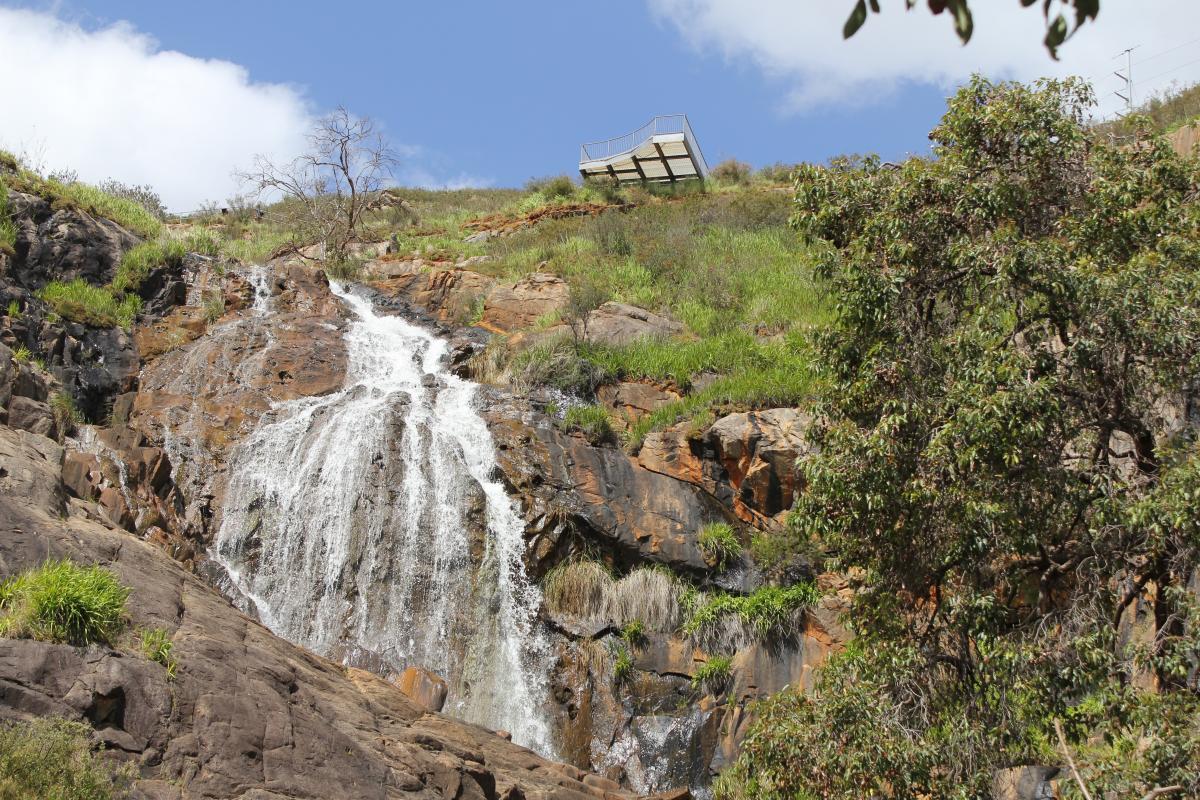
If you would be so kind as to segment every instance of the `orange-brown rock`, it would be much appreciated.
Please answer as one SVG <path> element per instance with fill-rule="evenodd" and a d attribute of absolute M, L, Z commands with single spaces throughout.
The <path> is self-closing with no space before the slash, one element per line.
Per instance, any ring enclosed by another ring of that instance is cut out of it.
<path fill-rule="evenodd" d="M 446 681 L 431 671 L 417 666 L 409 666 L 393 681 L 399 690 L 412 700 L 428 710 L 436 712 L 442 710 L 448 693 L 448 687 Z"/>
<path fill-rule="evenodd" d="M 600 403 L 611 411 L 617 420 L 630 424 L 638 418 L 679 399 L 680 395 L 672 390 L 647 382 L 621 382 L 601 386 L 597 391 L 597 398 Z"/>
<path fill-rule="evenodd" d="M 531 327 L 554 314 L 564 312 L 569 304 L 570 290 L 566 282 L 556 275 L 545 273 L 534 273 L 519 280 L 511 286 L 502 284 L 496 285 L 488 294 L 485 302 L 482 323 L 484 327 L 497 332 L 509 332 Z"/>

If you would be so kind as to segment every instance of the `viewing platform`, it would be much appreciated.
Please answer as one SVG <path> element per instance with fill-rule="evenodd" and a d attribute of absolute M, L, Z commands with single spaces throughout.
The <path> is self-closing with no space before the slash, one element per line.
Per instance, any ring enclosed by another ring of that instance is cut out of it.
<path fill-rule="evenodd" d="M 583 178 L 609 176 L 620 182 L 674 182 L 690 179 L 705 180 L 709 169 L 685 114 L 656 116 L 644 126 L 628 134 L 606 140 L 583 144 L 581 148 L 579 171 Z"/>

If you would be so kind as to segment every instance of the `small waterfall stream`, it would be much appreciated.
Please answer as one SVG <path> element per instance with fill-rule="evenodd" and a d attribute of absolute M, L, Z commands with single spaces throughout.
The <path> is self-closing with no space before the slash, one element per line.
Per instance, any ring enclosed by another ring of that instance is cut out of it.
<path fill-rule="evenodd" d="M 256 430 L 233 450 L 223 519 L 212 554 L 227 572 L 233 588 L 274 632 L 323 654 L 359 663 L 372 661 L 395 671 L 414 664 L 441 674 L 450 685 L 446 711 L 468 721 L 511 732 L 514 740 L 548 756 L 554 754 L 544 709 L 551 654 L 535 619 L 541 597 L 522 566 L 523 524 L 515 504 L 497 480 L 494 442 L 475 406 L 476 386 L 449 373 L 443 365 L 446 346 L 442 340 L 398 317 L 377 315 L 368 301 L 335 284 L 332 289 L 356 315 L 345 335 L 349 363 L 343 389 L 333 394 L 281 403 L 262 416 Z"/>

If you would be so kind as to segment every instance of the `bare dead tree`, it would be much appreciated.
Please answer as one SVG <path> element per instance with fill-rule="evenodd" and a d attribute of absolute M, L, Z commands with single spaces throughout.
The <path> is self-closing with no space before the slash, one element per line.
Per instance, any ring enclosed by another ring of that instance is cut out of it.
<path fill-rule="evenodd" d="M 348 245 L 359 237 L 365 214 L 379 202 L 380 192 L 392 176 L 398 160 L 371 118 L 353 116 L 343 106 L 318 121 L 309 136 L 310 150 L 285 164 L 278 164 L 265 155 L 256 155 L 252 169 L 236 175 L 261 198 L 282 199 L 282 213 L 287 224 L 306 242 L 322 244 L 322 256 L 329 261 L 345 259 Z"/>

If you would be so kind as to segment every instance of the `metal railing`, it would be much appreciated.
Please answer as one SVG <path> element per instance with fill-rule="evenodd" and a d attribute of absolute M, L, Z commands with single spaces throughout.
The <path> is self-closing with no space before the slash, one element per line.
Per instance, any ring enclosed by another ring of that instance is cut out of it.
<path fill-rule="evenodd" d="M 632 151 L 656 135 L 683 133 L 689 150 L 695 157 L 702 177 L 708 173 L 707 165 L 685 114 L 657 115 L 651 121 L 634 131 L 625 135 L 581 145 L 580 162 L 585 162 L 606 159 Z"/>

